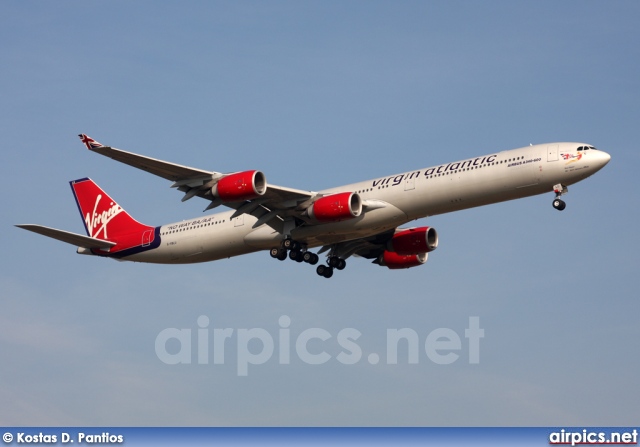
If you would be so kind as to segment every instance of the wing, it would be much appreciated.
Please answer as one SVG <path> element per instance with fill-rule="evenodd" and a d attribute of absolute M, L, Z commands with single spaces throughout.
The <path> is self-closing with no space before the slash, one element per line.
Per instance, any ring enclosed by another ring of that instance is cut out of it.
<path fill-rule="evenodd" d="M 323 247 L 319 253 L 330 250 L 328 254 L 330 267 L 332 256 L 344 260 L 351 256 L 363 257 L 369 259 L 373 259 L 373 263 L 393 269 L 401 269 L 414 267 L 425 263 L 428 257 L 428 253 L 436 249 L 438 245 L 438 236 L 436 230 L 430 227 L 420 227 L 402 228 L 398 227 L 372 236 L 343 242 Z"/>
<path fill-rule="evenodd" d="M 225 177 L 239 173 L 224 173 L 203 170 L 168 162 L 103 145 L 84 134 L 79 135 L 81 140 L 89 150 L 174 182 L 171 186 L 185 193 L 181 201 L 188 200 L 196 196 L 212 201 L 205 210 L 211 209 L 224 203 L 212 194 L 212 189 Z M 236 201 L 224 201 L 225 205 L 237 210 L 237 214 L 247 213 L 256 215 L 260 218 L 264 218 L 261 224 L 278 217 L 282 219 L 289 215 L 296 214 L 294 210 L 315 197 L 317 193 L 272 185 L 268 185 L 263 194 L 251 199 L 243 199 Z"/>
<path fill-rule="evenodd" d="M 321 248 L 318 253 L 322 253 L 328 251 L 328 257 L 335 256 L 346 259 L 351 256 L 355 256 L 364 258 L 377 260 L 380 255 L 384 253 L 388 243 L 399 229 L 392 229 L 373 236 L 357 239 L 330 245 L 326 245 Z"/>
<path fill-rule="evenodd" d="M 55 239 L 80 247 L 90 249 L 94 248 L 99 249 L 107 249 L 116 245 L 116 243 L 108 241 L 61 230 L 39 225 L 31 224 L 23 224 L 14 226 L 30 231 Z"/>

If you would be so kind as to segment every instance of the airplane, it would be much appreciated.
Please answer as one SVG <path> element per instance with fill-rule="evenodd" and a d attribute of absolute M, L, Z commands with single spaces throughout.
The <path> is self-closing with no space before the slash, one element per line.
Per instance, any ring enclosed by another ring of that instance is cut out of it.
<path fill-rule="evenodd" d="M 316 265 L 324 252 L 326 259 L 315 269 L 318 276 L 331 278 L 335 270 L 343 270 L 351 256 L 364 258 L 390 269 L 412 268 L 426 263 L 429 253 L 438 248 L 438 233 L 433 227 L 402 227 L 413 220 L 535 195 L 554 192 L 553 208 L 564 211 L 566 204 L 560 197 L 568 192 L 568 187 L 596 173 L 610 161 L 610 154 L 584 143 L 563 142 L 533 145 L 337 187 L 315 192 L 268 184 L 264 173 L 258 170 L 223 173 L 192 168 L 106 146 L 82 133 L 80 138 L 88 150 L 172 181 L 172 187 L 184 193 L 182 202 L 197 196 L 210 202 L 204 212 L 223 205 L 232 210 L 160 226 L 148 226 L 137 221 L 91 179 L 83 178 L 69 182 L 87 231 L 85 235 L 33 224 L 15 226 L 77 246 L 77 253 L 129 261 L 166 264 L 181 264 L 213 261 L 268 249 L 272 258 Z M 310 250 L 320 247 L 317 254 Z"/>

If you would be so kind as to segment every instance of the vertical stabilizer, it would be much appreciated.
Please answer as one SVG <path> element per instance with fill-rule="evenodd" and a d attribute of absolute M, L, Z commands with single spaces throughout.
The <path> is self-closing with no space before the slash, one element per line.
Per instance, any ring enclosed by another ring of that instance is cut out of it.
<path fill-rule="evenodd" d="M 89 178 L 84 178 L 70 182 L 88 236 L 113 242 L 117 244 L 110 252 L 141 246 L 147 246 L 154 240 L 154 227 L 145 225 L 137 221 L 132 217 L 114 200 Z"/>

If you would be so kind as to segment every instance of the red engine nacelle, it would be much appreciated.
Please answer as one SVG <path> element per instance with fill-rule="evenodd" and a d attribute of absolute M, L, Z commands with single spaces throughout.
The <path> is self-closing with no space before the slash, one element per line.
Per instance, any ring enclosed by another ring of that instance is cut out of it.
<path fill-rule="evenodd" d="M 359 195 L 356 193 L 345 192 L 326 196 L 315 201 L 308 209 L 308 214 L 311 218 L 321 222 L 337 222 L 354 218 L 359 216 L 362 211 L 362 201 Z"/>
<path fill-rule="evenodd" d="M 224 202 L 237 202 L 254 199 L 264 194 L 267 189 L 267 184 L 265 176 L 261 171 L 251 170 L 227 175 L 219 180 L 217 184 L 213 186 L 211 191 L 214 197 L 218 197 Z"/>
<path fill-rule="evenodd" d="M 414 255 L 431 252 L 437 248 L 438 244 L 438 236 L 436 230 L 430 227 L 421 227 L 398 231 L 388 243 L 386 247 L 388 251 L 393 252 L 399 255 Z"/>
<path fill-rule="evenodd" d="M 408 255 L 403 255 L 385 250 L 383 254 L 379 256 L 376 261 L 379 265 L 388 267 L 390 269 L 401 269 L 415 267 L 423 264 L 427 261 L 428 255 L 427 253 L 414 254 Z"/>

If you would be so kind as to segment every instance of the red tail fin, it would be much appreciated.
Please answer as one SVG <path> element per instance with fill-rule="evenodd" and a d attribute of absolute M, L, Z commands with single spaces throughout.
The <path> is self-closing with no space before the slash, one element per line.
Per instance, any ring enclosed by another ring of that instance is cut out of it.
<path fill-rule="evenodd" d="M 88 236 L 107 240 L 118 244 L 109 251 L 113 252 L 138 246 L 147 246 L 154 238 L 154 227 L 145 225 L 135 220 L 95 183 L 89 177 L 77 180 L 71 181 L 70 184 L 85 225 Z"/>

